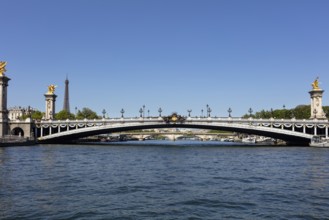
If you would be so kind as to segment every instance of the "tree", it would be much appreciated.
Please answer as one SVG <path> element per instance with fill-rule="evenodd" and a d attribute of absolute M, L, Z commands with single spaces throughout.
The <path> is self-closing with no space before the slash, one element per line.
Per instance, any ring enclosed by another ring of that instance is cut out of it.
<path fill-rule="evenodd" d="M 263 110 L 252 115 L 253 118 L 258 118 L 267 119 L 273 117 L 273 118 L 282 119 L 290 119 L 294 117 L 297 119 L 309 119 L 311 115 L 310 109 L 311 109 L 310 105 L 299 105 L 292 109 L 277 109 L 269 111 L 267 111 Z M 323 107 L 325 114 L 329 115 L 329 106 L 325 106 Z M 242 117 L 244 118 L 248 118 L 250 117 L 247 113 Z"/>
<path fill-rule="evenodd" d="M 81 111 L 79 110 L 76 116 L 76 119 L 82 120 L 86 118 L 87 119 L 97 119 L 102 118 L 98 116 L 97 113 L 88 108 L 85 107 L 85 109 L 84 107 Z"/>
<path fill-rule="evenodd" d="M 43 113 L 39 111 L 34 111 L 33 113 L 32 111 L 31 117 L 32 119 L 37 120 L 41 120 L 43 117 L 44 113 Z"/>
<path fill-rule="evenodd" d="M 63 110 L 61 111 L 56 114 L 55 115 L 55 119 L 58 120 L 62 120 L 71 119 L 69 120 L 75 119 L 75 115 L 70 113 L 71 112 L 65 111 L 67 110 Z"/>
<path fill-rule="evenodd" d="M 311 109 L 310 105 L 300 105 L 296 107 L 295 107 L 294 111 L 294 115 L 296 118 L 297 119 L 309 119 L 311 115 Z"/>

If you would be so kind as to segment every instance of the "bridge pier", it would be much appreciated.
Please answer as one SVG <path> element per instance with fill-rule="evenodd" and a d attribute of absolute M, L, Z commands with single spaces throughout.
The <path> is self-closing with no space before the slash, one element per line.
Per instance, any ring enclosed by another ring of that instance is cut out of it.
<path fill-rule="evenodd" d="M 54 119 L 55 111 L 55 104 L 57 95 L 56 95 L 53 93 L 46 93 L 45 95 L 44 93 L 46 105 L 45 118 L 46 120 L 50 120 Z"/>
<path fill-rule="evenodd" d="M 177 139 L 178 138 L 184 136 L 182 135 L 178 135 L 172 134 L 170 135 L 163 135 L 166 137 L 170 140 L 172 141 L 176 141 Z"/>
<path fill-rule="evenodd" d="M 8 122 L 9 122 L 8 116 L 7 101 L 7 92 L 8 82 L 10 79 L 2 73 L 2 74 L 0 77 L 0 137 L 4 137 L 5 135 L 9 134 L 9 126 Z"/>
<path fill-rule="evenodd" d="M 324 90 L 320 89 L 317 85 L 316 87 L 314 87 L 312 91 L 309 92 L 311 96 L 311 115 L 310 119 L 326 119 L 326 116 L 323 110 L 322 103 L 322 98 Z"/>

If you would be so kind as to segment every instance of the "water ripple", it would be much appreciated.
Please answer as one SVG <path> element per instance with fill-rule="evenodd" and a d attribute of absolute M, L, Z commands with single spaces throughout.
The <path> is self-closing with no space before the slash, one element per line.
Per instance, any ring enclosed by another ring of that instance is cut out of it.
<path fill-rule="evenodd" d="M 288 147 L 229 147 L 212 143 L 210 146 L 204 143 L 193 145 L 193 143 L 172 143 L 162 142 L 162 145 L 145 144 L 123 144 L 108 146 L 87 146 L 52 145 L 12 148 L 0 148 L 0 219 L 144 219 L 286 219 L 329 219 L 328 211 L 329 207 L 329 151 L 320 151 L 310 148 Z"/>

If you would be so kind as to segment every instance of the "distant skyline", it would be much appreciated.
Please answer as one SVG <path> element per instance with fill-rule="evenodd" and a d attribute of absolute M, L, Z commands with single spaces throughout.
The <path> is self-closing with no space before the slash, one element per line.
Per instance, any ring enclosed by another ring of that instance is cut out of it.
<path fill-rule="evenodd" d="M 255 111 L 283 108 L 293 108 L 300 104 L 310 104 L 311 83 L 319 76 L 320 86 L 324 90 L 323 105 L 329 105 L 329 31 L 328 27 L 329 15 L 329 0 L 247 0 L 100 0 L 96 1 L 84 0 L 58 0 L 54 1 L 34 0 L 25 1 L 15 0 L 1 0 L 1 11 L 0 60 L 8 62 L 6 75 L 10 78 L 8 90 L 8 107 L 21 106 L 25 107 L 29 106 L 45 111 L 45 95 L 48 85 L 55 83 L 57 96 L 56 111 L 60 111 L 63 107 L 66 75 L 70 82 L 70 109 L 73 114 L 76 108 L 89 107 L 100 115 L 104 108 L 111 118 L 120 116 L 120 110 L 124 108 L 126 117 L 138 116 L 140 108 L 144 105 L 151 115 L 158 115 L 158 108 L 162 107 L 164 116 L 175 112 L 187 116 L 187 109 L 192 109 L 192 116 L 201 115 L 201 108 L 205 111 L 207 103 L 212 108 L 212 115 L 227 116 L 229 106 L 233 111 L 231 116 L 241 116 L 246 113 L 250 107 Z"/>

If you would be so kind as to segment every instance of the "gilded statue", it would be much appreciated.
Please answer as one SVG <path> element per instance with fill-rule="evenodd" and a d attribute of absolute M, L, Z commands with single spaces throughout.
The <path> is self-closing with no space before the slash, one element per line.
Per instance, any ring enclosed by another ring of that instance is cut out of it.
<path fill-rule="evenodd" d="M 318 79 L 319 81 L 319 77 L 318 76 L 312 84 L 311 84 L 313 88 L 313 90 L 319 90 L 320 89 Z"/>
<path fill-rule="evenodd" d="M 54 94 L 55 90 L 55 88 L 58 87 L 52 84 L 48 86 L 48 94 Z"/>
<path fill-rule="evenodd" d="M 8 62 L 0 61 L 0 76 L 4 76 L 5 71 L 6 73 L 6 68 L 4 67 L 8 64 L 6 63 Z"/>

